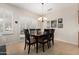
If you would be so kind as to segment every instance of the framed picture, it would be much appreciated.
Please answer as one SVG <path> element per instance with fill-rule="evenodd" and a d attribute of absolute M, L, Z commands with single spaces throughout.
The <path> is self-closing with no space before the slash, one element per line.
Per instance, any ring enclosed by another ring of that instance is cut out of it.
<path fill-rule="evenodd" d="M 58 28 L 63 28 L 63 24 L 59 23 L 58 26 Z"/>
<path fill-rule="evenodd" d="M 51 26 L 52 28 L 56 28 L 57 26 L 57 20 L 52 20 L 51 22 Z"/>
<path fill-rule="evenodd" d="M 63 23 L 63 18 L 58 18 L 58 23 Z"/>

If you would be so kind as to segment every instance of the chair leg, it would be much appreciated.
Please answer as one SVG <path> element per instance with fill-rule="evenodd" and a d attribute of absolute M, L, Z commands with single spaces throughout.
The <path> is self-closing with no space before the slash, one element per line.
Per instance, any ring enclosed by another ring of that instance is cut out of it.
<path fill-rule="evenodd" d="M 52 42 L 54 42 L 51 39 L 48 41 L 49 48 L 51 47 L 51 44 L 53 44 Z M 52 41 L 52 42 L 51 41 Z"/>
<path fill-rule="evenodd" d="M 54 46 L 54 39 L 52 39 L 52 43 Z"/>
<path fill-rule="evenodd" d="M 34 46 L 35 48 L 35 43 Z"/>
<path fill-rule="evenodd" d="M 30 52 L 30 46 L 29 44 L 28 55 Z"/>
<path fill-rule="evenodd" d="M 34 47 L 35 49 L 35 45 L 34 43 Z"/>
<path fill-rule="evenodd" d="M 44 48 L 44 44 L 43 42 L 42 49 L 43 47 L 43 52 L 45 52 Z"/>
<path fill-rule="evenodd" d="M 47 42 L 48 47 L 49 49 L 49 42 Z"/>
<path fill-rule="evenodd" d="M 26 48 L 26 42 L 25 44 L 24 51 Z"/>

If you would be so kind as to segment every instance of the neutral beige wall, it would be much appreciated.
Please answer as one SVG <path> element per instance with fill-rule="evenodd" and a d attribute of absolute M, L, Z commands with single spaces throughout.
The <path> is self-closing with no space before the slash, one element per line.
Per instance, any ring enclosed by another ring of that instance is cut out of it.
<path fill-rule="evenodd" d="M 55 40 L 58 40 L 70 43 L 74 44 L 78 44 L 78 33 L 79 29 L 78 20 L 78 4 L 74 4 L 71 6 L 67 7 L 60 10 L 53 11 L 51 14 L 47 15 L 49 20 L 58 19 L 59 18 L 63 18 L 63 28 L 56 28 L 55 35 Z"/>

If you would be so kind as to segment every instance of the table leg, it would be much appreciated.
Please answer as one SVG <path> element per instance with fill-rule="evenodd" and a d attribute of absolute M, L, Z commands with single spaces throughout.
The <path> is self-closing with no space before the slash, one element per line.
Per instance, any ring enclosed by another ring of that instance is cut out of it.
<path fill-rule="evenodd" d="M 36 41 L 36 53 L 38 53 L 38 38 Z"/>

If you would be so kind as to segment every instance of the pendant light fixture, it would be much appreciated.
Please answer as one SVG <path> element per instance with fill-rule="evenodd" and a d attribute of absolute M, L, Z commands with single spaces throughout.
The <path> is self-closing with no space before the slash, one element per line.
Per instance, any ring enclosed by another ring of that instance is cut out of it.
<path fill-rule="evenodd" d="M 39 21 L 43 22 L 48 19 L 45 17 L 44 16 L 44 3 L 41 3 L 42 7 L 42 13 L 41 17 L 38 18 Z"/>

